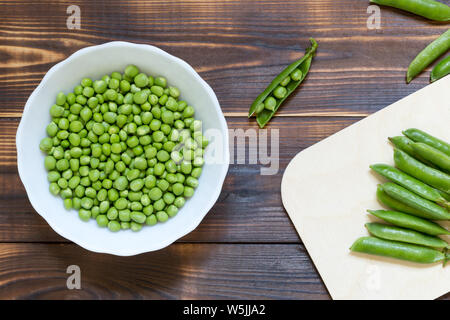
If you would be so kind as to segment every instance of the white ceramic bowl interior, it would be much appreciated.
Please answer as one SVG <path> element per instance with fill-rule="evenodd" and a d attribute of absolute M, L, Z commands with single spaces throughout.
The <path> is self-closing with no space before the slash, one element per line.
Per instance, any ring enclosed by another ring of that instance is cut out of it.
<path fill-rule="evenodd" d="M 50 69 L 28 100 L 16 135 L 18 169 L 20 177 L 24 185 L 31 203 L 34 208 L 58 234 L 91 251 L 126 256 L 161 249 L 195 229 L 217 200 L 221 190 L 229 165 L 228 134 L 227 125 L 216 96 L 208 84 L 185 62 L 153 46 L 123 42 L 111 42 L 100 45 L 89 47 L 80 50 Z M 220 143 L 213 143 L 215 149 L 223 156 L 215 163 L 205 163 L 199 182 L 199 186 L 194 195 L 177 214 L 166 222 L 151 227 L 145 226 L 139 233 L 129 230 L 112 233 L 106 228 L 99 228 L 93 218 L 88 222 L 80 221 L 76 210 L 65 211 L 62 199 L 51 195 L 48 189 L 47 174 L 43 165 L 44 155 L 39 148 L 39 141 L 46 136 L 45 128 L 50 121 L 49 108 L 54 102 L 58 91 L 71 92 L 84 76 L 96 79 L 113 71 L 123 71 L 128 64 L 135 64 L 144 72 L 155 76 L 162 75 L 168 79 L 168 83 L 179 88 L 183 99 L 195 107 L 197 119 L 203 120 L 203 130 L 216 129 L 223 136 Z"/>

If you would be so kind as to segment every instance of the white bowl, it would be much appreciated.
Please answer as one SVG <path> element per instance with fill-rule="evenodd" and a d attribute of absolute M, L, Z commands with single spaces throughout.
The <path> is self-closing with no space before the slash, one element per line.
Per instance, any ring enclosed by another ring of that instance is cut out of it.
<path fill-rule="evenodd" d="M 148 45 L 119 42 L 111 42 L 81 49 L 50 69 L 27 101 L 16 136 L 18 171 L 32 205 L 57 233 L 90 251 L 126 256 L 160 249 L 170 244 L 195 229 L 217 200 L 221 190 L 229 165 L 228 134 L 227 125 L 216 96 L 211 88 L 190 65 L 158 48 Z M 62 198 L 51 195 L 48 189 L 47 174 L 43 164 L 45 155 L 39 149 L 39 141 L 46 136 L 46 126 L 50 121 L 49 108 L 54 102 L 58 91 L 71 92 L 84 76 L 96 79 L 113 71 L 123 71 L 127 64 L 135 64 L 145 73 L 153 75 L 163 75 L 168 79 L 168 83 L 180 89 L 182 98 L 195 107 L 197 118 L 203 121 L 203 130 L 214 129 L 222 135 L 222 142 L 213 146 L 222 155 L 222 159 L 216 163 L 205 163 L 198 187 L 194 195 L 177 214 L 166 222 L 150 227 L 145 225 L 139 233 L 128 230 L 114 233 L 105 228 L 99 228 L 94 219 L 84 222 L 79 219 L 76 209 L 68 211 L 64 208 Z"/>

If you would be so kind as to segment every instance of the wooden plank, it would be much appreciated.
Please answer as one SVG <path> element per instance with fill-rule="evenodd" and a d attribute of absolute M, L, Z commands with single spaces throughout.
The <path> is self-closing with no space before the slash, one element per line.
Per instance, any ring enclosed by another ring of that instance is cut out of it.
<path fill-rule="evenodd" d="M 235 245 L 213 244 L 175 244 L 163 250 L 131 257 L 118 257 L 109 255 L 92 253 L 72 244 L 0 244 L 0 299 L 329 299 L 328 294 L 302 246 L 298 245 Z M 81 271 L 81 290 L 68 290 L 65 284 L 69 275 L 66 271 L 69 265 L 78 265 Z"/>
<path fill-rule="evenodd" d="M 245 163 L 237 164 L 238 153 L 235 145 L 235 156 L 231 165 L 221 194 L 218 201 L 202 223 L 194 232 L 185 237 L 181 241 L 201 242 L 299 242 L 299 238 L 282 206 L 279 190 L 283 171 L 292 157 L 301 150 L 349 125 L 359 119 L 351 118 L 274 118 L 269 126 L 269 132 L 274 129 L 279 129 L 279 173 L 273 176 L 260 176 L 261 164 L 249 164 L 249 151 L 247 146 L 245 157 L 240 157 Z M 0 123 L 0 139 L 4 147 L 0 148 L 0 241 L 6 242 L 53 241 L 65 241 L 51 230 L 40 216 L 35 213 L 28 200 L 23 186 L 17 174 L 15 153 L 14 140 L 18 119 L 3 119 Z M 247 130 L 256 127 L 254 119 L 233 118 L 228 120 L 229 128 Z"/>
<path fill-rule="evenodd" d="M 291 61 L 301 56 L 310 36 L 316 37 L 319 42 L 319 50 L 310 74 L 300 90 L 279 110 L 280 114 L 317 113 L 336 115 L 369 114 L 415 91 L 429 82 L 426 73 L 407 86 L 404 81 L 406 68 L 415 55 L 428 43 L 447 28 L 390 8 L 382 8 L 382 30 L 368 30 L 366 24 L 368 2 L 345 0 L 330 4 L 327 0 L 309 1 L 304 0 L 254 1 L 250 6 L 248 1 L 208 1 L 200 0 L 184 2 L 166 1 L 162 7 L 158 1 L 96 1 L 81 1 L 81 30 L 67 30 L 66 25 L 66 8 L 72 2 L 47 0 L 43 1 L 1 1 L 0 24 L 0 56 L 5 57 L 0 65 L 1 76 L 0 95 L 1 116 L 19 117 L 26 99 L 49 68 L 80 48 L 113 40 L 122 40 L 155 45 L 189 62 L 213 87 L 226 113 L 245 113 L 252 101 L 279 71 Z"/>

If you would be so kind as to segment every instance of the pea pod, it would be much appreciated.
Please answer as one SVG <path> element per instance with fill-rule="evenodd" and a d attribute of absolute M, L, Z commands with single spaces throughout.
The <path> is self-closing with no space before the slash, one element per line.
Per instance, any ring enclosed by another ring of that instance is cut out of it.
<path fill-rule="evenodd" d="M 438 167 L 442 169 L 446 172 L 450 172 L 450 156 L 448 156 L 444 153 L 430 146 L 423 143 L 414 143 L 413 146 L 414 149 L 417 154 L 434 164 Z"/>
<path fill-rule="evenodd" d="M 393 167 L 388 165 L 382 164 L 376 164 L 369 167 L 379 174 L 392 181 L 398 184 L 422 197 L 431 201 L 436 202 L 450 208 L 450 203 L 447 202 L 437 190 L 412 177 Z"/>
<path fill-rule="evenodd" d="M 383 185 L 378 185 L 376 195 L 377 195 L 377 199 L 384 205 L 389 208 L 399 212 L 403 212 L 416 216 L 421 217 L 423 216 L 420 210 L 416 209 L 405 204 L 393 198 L 386 194 L 382 186 Z"/>
<path fill-rule="evenodd" d="M 419 210 L 420 214 L 419 216 L 425 218 L 435 220 L 450 220 L 450 212 L 446 209 L 428 200 L 424 199 L 408 190 L 396 184 L 391 182 L 387 182 L 382 185 L 383 190 L 391 197 L 415 209 Z"/>
<path fill-rule="evenodd" d="M 427 184 L 447 193 L 450 193 L 450 175 L 447 174 L 436 169 L 431 168 L 411 157 L 405 153 L 395 148 L 394 153 L 394 160 L 397 167 L 404 172 Z"/>
<path fill-rule="evenodd" d="M 432 0 L 370 0 L 371 3 L 393 7 L 413 13 L 417 15 L 422 16 L 428 19 L 438 21 L 450 21 L 450 7 L 442 3 Z"/>
<path fill-rule="evenodd" d="M 283 102 L 298 86 L 302 82 L 306 76 L 308 74 L 312 59 L 317 49 L 317 42 L 311 37 L 311 46 L 306 51 L 304 56 L 300 59 L 294 62 L 287 67 L 276 77 L 272 81 L 269 85 L 255 100 L 252 104 L 249 111 L 249 118 L 257 112 L 257 122 L 262 129 L 273 116 Z M 282 95 L 278 95 L 279 99 L 274 98 L 276 91 L 280 85 L 287 90 Z M 299 76 L 289 82 L 283 83 L 294 71 Z M 266 101 L 268 99 L 271 101 Z"/>
<path fill-rule="evenodd" d="M 370 234 L 381 239 L 390 240 L 414 244 L 441 249 L 448 248 L 449 244 L 445 241 L 437 237 L 423 234 L 419 232 L 407 229 L 389 225 L 378 223 L 366 223 L 365 225 Z"/>
<path fill-rule="evenodd" d="M 449 29 L 420 52 L 408 67 L 406 79 L 407 83 L 408 83 L 416 76 L 425 69 L 425 68 L 439 57 L 450 49 L 450 29 Z"/>
<path fill-rule="evenodd" d="M 450 194 L 447 193 L 440 190 L 436 189 L 446 201 L 450 202 Z"/>
<path fill-rule="evenodd" d="M 387 222 L 397 226 L 410 229 L 434 236 L 439 235 L 450 235 L 450 231 L 447 230 L 438 224 L 431 221 L 401 212 L 384 210 L 366 210 L 371 214 Z"/>
<path fill-rule="evenodd" d="M 427 133 L 418 129 L 412 128 L 403 131 L 403 134 L 415 142 L 421 142 L 426 144 L 434 148 L 439 150 L 444 153 L 450 156 L 450 144 Z"/>
<path fill-rule="evenodd" d="M 414 141 L 405 136 L 393 136 L 395 137 L 390 137 L 388 138 L 395 147 L 403 151 L 409 155 L 426 164 L 429 166 L 434 167 L 434 165 L 433 165 L 415 153 L 413 148 L 412 147 L 412 143 L 413 145 Z"/>
<path fill-rule="evenodd" d="M 361 237 L 354 242 L 350 249 L 351 251 L 364 253 L 394 258 L 418 263 L 429 264 L 439 262 L 445 262 L 450 257 L 442 252 L 435 249 L 418 245 L 412 244 L 389 240 L 380 239 L 375 237 Z"/>
<path fill-rule="evenodd" d="M 432 70 L 430 76 L 430 82 L 433 82 L 440 79 L 449 74 L 450 74 L 450 56 L 448 56 L 440 61 Z"/>

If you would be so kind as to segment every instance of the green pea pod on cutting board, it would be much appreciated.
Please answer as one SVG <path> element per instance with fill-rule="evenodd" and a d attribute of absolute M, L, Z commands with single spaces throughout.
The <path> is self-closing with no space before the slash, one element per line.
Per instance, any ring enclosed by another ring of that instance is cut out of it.
<path fill-rule="evenodd" d="M 258 123 L 261 129 L 268 123 L 280 106 L 293 91 L 302 83 L 309 71 L 312 59 L 317 49 L 317 42 L 311 37 L 311 47 L 307 48 L 304 56 L 291 64 L 287 67 L 276 77 L 272 81 L 266 89 L 255 99 L 250 108 L 248 117 L 252 116 L 256 113 L 257 124 Z M 295 77 L 293 76 L 295 72 Z"/>
<path fill-rule="evenodd" d="M 429 161 L 446 172 L 450 174 L 450 157 L 444 153 L 428 145 L 423 143 L 414 143 L 412 146 L 417 154 Z"/>
<path fill-rule="evenodd" d="M 449 258 L 447 254 L 435 249 L 418 245 L 389 240 L 382 239 L 374 237 L 361 237 L 354 242 L 350 249 L 351 251 L 394 258 L 419 263 L 427 264 L 439 262 L 445 263 Z"/>
<path fill-rule="evenodd" d="M 397 148 L 420 161 L 425 164 L 431 167 L 435 168 L 434 165 L 417 155 L 411 145 L 415 142 L 409 138 L 405 136 L 393 136 L 395 137 L 390 137 L 388 138 L 391 143 Z"/>
<path fill-rule="evenodd" d="M 365 226 L 371 235 L 383 239 L 396 241 L 420 245 L 441 249 L 450 247 L 448 243 L 438 237 L 428 235 L 415 231 L 407 229 L 389 225 L 378 223 L 366 223 Z"/>
<path fill-rule="evenodd" d="M 434 203 L 419 196 L 405 188 L 391 182 L 387 182 L 382 185 L 384 192 L 389 196 L 415 209 L 419 210 L 420 214 L 419 216 L 425 218 L 433 220 L 450 220 L 450 212 L 446 209 Z"/>
<path fill-rule="evenodd" d="M 399 149 L 394 149 L 394 161 L 397 168 L 404 172 L 429 185 L 446 193 L 450 193 L 450 175 L 447 174 L 439 170 L 430 167 L 415 159 Z"/>
<path fill-rule="evenodd" d="M 405 228 L 421 232 L 426 234 L 435 236 L 440 235 L 450 235 L 450 231 L 436 223 L 416 216 L 401 212 L 396 211 L 384 210 L 366 210 L 368 212 L 376 217 L 394 225 Z"/>
<path fill-rule="evenodd" d="M 450 49 L 450 29 L 449 29 L 420 52 L 416 57 L 411 63 L 408 68 L 406 78 L 407 84 L 430 64 L 434 61 L 440 56 L 446 52 Z"/>
<path fill-rule="evenodd" d="M 421 142 L 426 144 L 434 148 L 439 150 L 444 153 L 450 156 L 450 144 L 425 132 L 415 128 L 411 128 L 404 131 L 403 132 L 404 135 L 415 142 Z"/>
<path fill-rule="evenodd" d="M 417 209 L 407 205 L 389 196 L 384 190 L 382 185 L 378 185 L 376 195 L 380 203 L 387 207 L 396 211 L 401 212 L 407 213 L 418 217 L 424 217 L 423 213 L 421 211 Z"/>
<path fill-rule="evenodd" d="M 440 61 L 432 70 L 430 76 L 430 82 L 433 82 L 438 80 L 444 77 L 449 74 L 450 74 L 450 56 L 448 56 Z"/>
<path fill-rule="evenodd" d="M 445 4 L 432 0 L 370 0 L 371 3 L 388 6 L 407 11 L 434 21 L 450 21 L 450 7 Z"/>
<path fill-rule="evenodd" d="M 370 166 L 370 168 L 379 174 L 393 182 L 398 184 L 420 196 L 424 198 L 437 203 L 450 209 L 450 204 L 435 188 L 431 187 L 411 176 L 391 166 L 384 164 L 375 164 Z"/>

